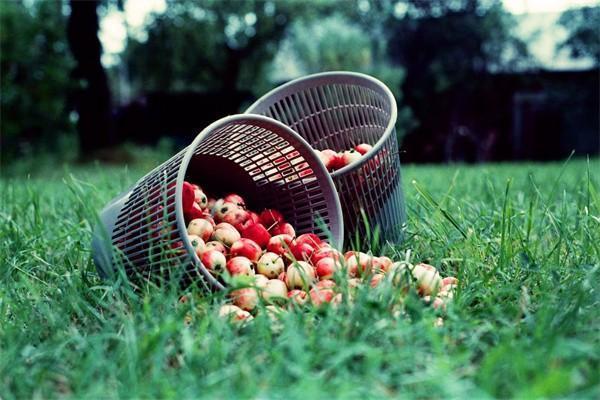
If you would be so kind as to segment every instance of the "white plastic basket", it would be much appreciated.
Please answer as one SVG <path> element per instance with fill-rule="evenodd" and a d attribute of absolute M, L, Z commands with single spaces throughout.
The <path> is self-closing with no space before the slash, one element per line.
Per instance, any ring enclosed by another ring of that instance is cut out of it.
<path fill-rule="evenodd" d="M 337 151 L 348 150 L 361 143 L 373 144 L 373 149 L 357 162 L 335 171 L 331 174 L 338 191 L 343 211 L 346 239 L 353 239 L 357 235 L 364 240 L 367 230 L 362 214 L 366 215 L 370 229 L 379 228 L 381 239 L 397 243 L 402 237 L 402 226 L 406 219 L 402 185 L 398 144 L 395 127 L 397 112 L 396 102 L 390 90 L 380 81 L 367 75 L 348 72 L 326 72 L 297 79 L 272 90 L 247 109 L 245 113 L 264 115 L 281 121 L 303 137 L 315 149 L 322 150 L 327 148 Z"/>
<path fill-rule="evenodd" d="M 235 191 L 246 198 L 250 208 L 258 209 L 262 207 L 278 209 L 299 233 L 314 232 L 340 246 L 343 241 L 343 223 L 340 204 L 332 179 L 309 144 L 285 125 L 268 117 L 248 115 L 237 115 L 222 119 L 205 128 L 189 146 L 146 175 L 130 188 L 115 198 L 100 214 L 101 223 L 95 230 L 92 244 L 94 260 L 101 276 L 106 277 L 113 275 L 117 267 L 122 266 L 128 274 L 149 277 L 153 275 L 165 277 L 182 268 L 193 279 L 198 278 L 209 289 L 223 289 L 223 283 L 210 274 L 197 257 L 187 235 L 182 206 L 182 187 L 184 180 L 200 184 L 207 192 L 222 195 Z"/>

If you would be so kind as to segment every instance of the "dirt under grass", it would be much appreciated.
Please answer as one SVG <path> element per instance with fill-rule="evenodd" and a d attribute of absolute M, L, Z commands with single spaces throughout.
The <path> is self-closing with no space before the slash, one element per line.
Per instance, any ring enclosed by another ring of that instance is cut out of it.
<path fill-rule="evenodd" d="M 387 294 L 368 290 L 360 292 L 354 305 L 318 311 L 285 313 L 276 331 L 267 317 L 259 317 L 241 331 L 216 317 L 214 308 L 223 301 L 223 293 L 198 297 L 186 304 L 177 306 L 178 293 L 174 287 L 159 289 L 149 287 L 135 294 L 125 282 L 103 282 L 98 278 L 90 256 L 90 234 L 96 213 L 106 202 L 141 176 L 148 166 L 118 167 L 50 167 L 33 176 L 3 177 L 0 186 L 0 398 L 97 397 L 195 398 L 234 397 L 326 398 L 331 397 L 548 397 L 599 398 L 600 386 L 600 160 L 572 160 L 565 164 L 512 164 L 477 166 L 404 166 L 403 175 L 408 212 L 407 240 L 387 253 L 394 257 L 410 248 L 414 258 L 438 266 L 444 275 L 458 276 L 460 284 L 453 304 L 447 309 L 444 327 L 433 327 L 438 314 L 409 295 L 402 315 L 390 314 Z M 190 327 L 183 324 L 186 314 L 193 318 Z"/>

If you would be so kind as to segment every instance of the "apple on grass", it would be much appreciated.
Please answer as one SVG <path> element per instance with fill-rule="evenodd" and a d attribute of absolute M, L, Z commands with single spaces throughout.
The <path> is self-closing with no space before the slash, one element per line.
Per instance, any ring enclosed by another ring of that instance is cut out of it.
<path fill-rule="evenodd" d="M 246 311 L 251 311 L 256 308 L 259 301 L 259 296 L 257 290 L 254 288 L 248 287 L 234 290 L 230 293 L 230 297 L 235 305 Z"/>
<path fill-rule="evenodd" d="M 306 262 L 302 261 L 295 261 L 287 268 L 286 273 L 285 280 L 286 284 L 289 289 L 302 289 L 310 286 L 315 279 L 315 274 L 314 269 L 311 265 Z"/>
<path fill-rule="evenodd" d="M 293 240 L 292 236 L 285 234 L 278 235 L 272 236 L 267 245 L 267 251 L 277 254 L 281 256 L 290 251 L 290 247 Z"/>
<path fill-rule="evenodd" d="M 219 308 L 218 316 L 227 320 L 237 325 L 241 325 L 248 321 L 253 319 L 252 315 L 248 312 L 243 310 L 237 306 L 229 304 L 223 305 Z"/>
<path fill-rule="evenodd" d="M 430 295 L 435 292 L 438 291 L 442 284 L 442 280 L 437 270 L 432 265 L 421 263 L 414 266 L 411 271 L 412 276 L 414 277 L 417 283 L 417 288 L 420 295 L 425 296 Z"/>
<path fill-rule="evenodd" d="M 321 259 L 316 263 L 315 267 L 315 271 L 318 278 L 322 280 L 327 279 L 331 279 L 340 266 L 340 262 L 335 260 L 331 257 L 326 257 Z"/>
<path fill-rule="evenodd" d="M 267 283 L 263 290 L 262 295 L 265 301 L 269 303 L 273 303 L 280 302 L 287 298 L 288 290 L 286 284 L 280 280 L 276 279 L 270 279 Z"/>
<path fill-rule="evenodd" d="M 312 302 L 314 306 L 319 307 L 324 304 L 332 301 L 336 294 L 333 289 L 329 288 L 322 289 L 314 288 L 310 290 L 310 297 Z"/>
<path fill-rule="evenodd" d="M 355 277 L 362 276 L 363 274 L 367 274 L 371 272 L 373 264 L 373 256 L 365 253 L 359 252 L 355 252 L 346 260 L 347 268 L 348 272 L 350 276 Z"/>
<path fill-rule="evenodd" d="M 257 272 L 270 278 L 273 279 L 277 278 L 279 274 L 283 272 L 285 267 L 283 260 L 280 255 L 272 252 L 267 252 L 261 256 L 257 263 Z"/>
<path fill-rule="evenodd" d="M 295 289 L 288 291 L 288 298 L 292 304 L 293 303 L 300 305 L 303 305 L 307 303 L 309 297 L 307 293 L 303 290 Z"/>

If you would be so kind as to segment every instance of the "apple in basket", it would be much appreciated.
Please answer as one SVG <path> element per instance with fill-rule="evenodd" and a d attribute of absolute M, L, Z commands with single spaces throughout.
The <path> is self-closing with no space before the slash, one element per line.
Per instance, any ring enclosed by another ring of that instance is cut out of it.
<path fill-rule="evenodd" d="M 241 256 L 235 256 L 226 262 L 226 267 L 229 273 L 234 276 L 237 275 L 242 275 L 253 276 L 255 271 L 252 268 L 252 262 L 248 258 Z"/>
<path fill-rule="evenodd" d="M 284 218 L 282 214 L 278 211 L 273 209 L 265 209 L 260 213 L 259 218 L 259 222 L 265 226 L 265 227 L 270 228 L 275 227 L 275 225 L 279 224 L 284 222 Z"/>
<path fill-rule="evenodd" d="M 271 236 L 265 226 L 261 223 L 255 223 L 243 228 L 240 235 L 244 238 L 251 239 L 256 243 L 262 248 L 266 248 L 271 238 Z"/>
<path fill-rule="evenodd" d="M 227 262 L 225 256 L 221 252 L 214 250 L 207 250 L 202 253 L 201 261 L 205 268 L 212 272 L 219 273 L 225 270 Z"/>
<path fill-rule="evenodd" d="M 205 251 L 208 250 L 215 250 L 221 253 L 225 256 L 227 255 L 227 250 L 223 244 L 224 243 L 222 243 L 218 241 L 210 241 L 206 243 L 205 247 Z"/>
<path fill-rule="evenodd" d="M 232 193 L 227 195 L 226 195 L 223 200 L 227 203 L 231 203 L 235 204 L 238 208 L 246 209 L 246 203 L 244 199 L 238 194 Z"/>
<path fill-rule="evenodd" d="M 285 222 L 277 225 L 273 228 L 270 231 L 271 235 L 275 236 L 276 235 L 280 235 L 285 234 L 295 238 L 296 235 L 295 230 L 291 224 Z"/>
<path fill-rule="evenodd" d="M 226 222 L 234 226 L 240 233 L 244 224 L 248 219 L 248 212 L 245 210 L 239 208 L 235 208 L 237 209 L 232 210 L 225 214 L 221 221 Z"/>
<path fill-rule="evenodd" d="M 370 151 L 371 151 L 373 147 L 369 144 L 363 143 L 354 147 L 354 151 L 355 150 L 362 155 L 364 155 Z"/>
<path fill-rule="evenodd" d="M 197 185 L 192 185 L 194 189 L 194 202 L 198 205 L 203 209 L 207 207 L 208 205 L 208 198 L 201 188 Z"/>
<path fill-rule="evenodd" d="M 220 242 L 229 247 L 236 241 L 241 238 L 240 234 L 231 224 L 224 222 L 217 224 L 212 235 L 212 239 Z"/>
<path fill-rule="evenodd" d="M 235 210 L 239 210 L 245 214 L 245 211 L 239 208 L 235 203 L 229 202 L 221 202 L 219 199 L 215 205 L 214 213 L 214 217 L 217 222 L 223 222 L 226 214 Z M 224 221 L 230 223 L 230 221 Z"/>
<path fill-rule="evenodd" d="M 212 224 L 208 221 L 202 218 L 192 219 L 188 225 L 187 230 L 188 235 L 196 235 L 203 239 L 204 241 L 208 241 L 213 233 L 213 228 Z"/>
<path fill-rule="evenodd" d="M 354 150 L 347 150 L 349 151 L 344 151 L 342 155 L 342 161 L 344 166 L 346 166 L 358 161 L 359 161 L 362 156 L 358 151 Z"/>
<path fill-rule="evenodd" d="M 242 238 L 237 241 L 233 243 L 230 249 L 230 253 L 232 257 L 241 256 L 248 258 L 251 262 L 257 262 L 262 254 L 262 250 L 258 244 L 252 240 L 246 238 Z"/>

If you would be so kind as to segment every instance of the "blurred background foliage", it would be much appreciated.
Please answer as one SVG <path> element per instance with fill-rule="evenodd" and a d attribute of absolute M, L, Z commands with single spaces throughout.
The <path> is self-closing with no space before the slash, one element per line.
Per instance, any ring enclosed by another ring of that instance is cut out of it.
<path fill-rule="evenodd" d="M 166 137 L 177 146 L 184 146 L 199 130 L 217 118 L 241 111 L 266 91 L 300 75 L 329 70 L 350 70 L 372 74 L 390 86 L 399 103 L 398 133 L 403 141 L 404 160 L 431 162 L 561 158 L 575 148 L 580 154 L 598 152 L 597 86 L 600 57 L 598 36 L 600 23 L 598 6 L 566 10 L 558 21 L 570 33 L 560 46 L 574 58 L 592 58 L 593 65 L 572 71 L 548 71 L 531 56 L 526 39 L 515 33 L 516 17 L 505 10 L 501 2 L 490 0 L 333 0 L 240 1 L 214 0 L 168 2 L 164 11 L 151 13 L 141 33 L 126 25 L 125 49 L 101 68 L 101 53 L 77 54 L 73 49 L 98 42 L 98 23 L 110 13 L 121 12 L 130 0 L 74 1 L 29 0 L 0 2 L 1 104 L 2 164 L 43 151 L 53 151 L 86 160 L 100 158 L 120 160 L 123 154 L 115 149 L 128 142 L 154 145 Z M 559 144 L 550 148 L 538 141 L 545 134 Z M 67 27 L 89 27 L 79 32 L 67 37 Z M 563 116 L 557 121 L 546 117 L 557 112 Z M 540 144 L 536 151 L 527 148 Z"/>

